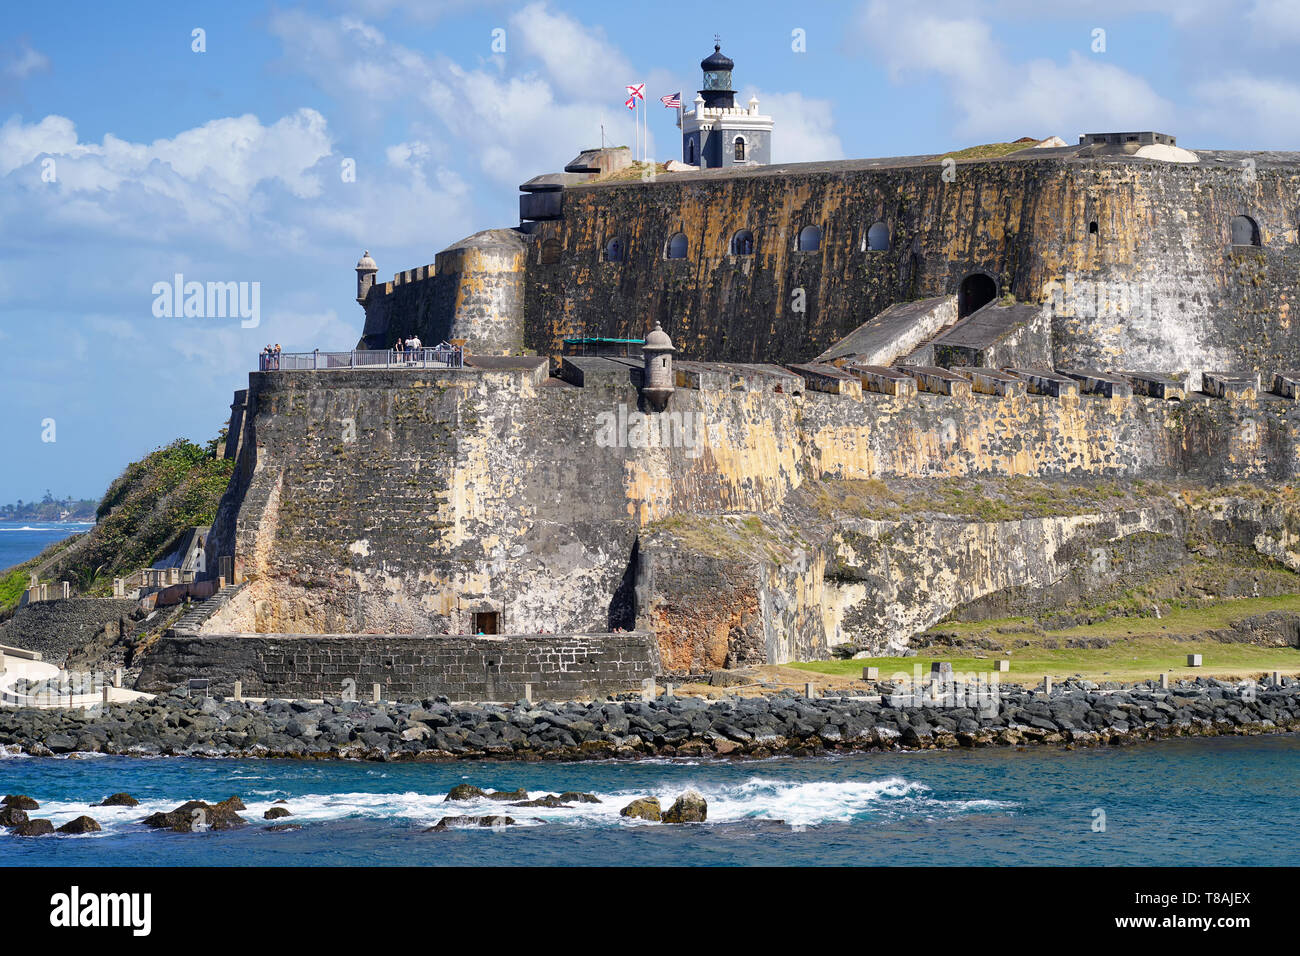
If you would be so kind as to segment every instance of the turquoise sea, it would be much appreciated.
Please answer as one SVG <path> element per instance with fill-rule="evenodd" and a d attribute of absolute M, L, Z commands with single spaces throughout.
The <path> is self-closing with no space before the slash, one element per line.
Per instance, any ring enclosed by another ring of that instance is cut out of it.
<path fill-rule="evenodd" d="M 163 865 L 892 865 L 1300 865 L 1300 848 L 1286 834 L 1300 787 L 1300 736 L 1171 740 L 1119 748 L 1067 751 L 1051 748 L 876 754 L 744 762 L 673 762 L 376 764 L 347 762 L 230 761 L 176 758 L 0 758 L 0 793 L 27 793 L 43 805 L 31 814 L 61 823 L 86 812 L 105 825 L 102 833 L 79 837 L 0 838 L 0 865 L 148 866 Z M 188 799 L 219 800 L 234 794 L 247 804 L 248 829 L 194 835 L 150 831 L 137 822 L 147 813 L 173 808 Z M 513 808 L 496 803 L 445 804 L 443 795 L 459 782 L 491 789 L 526 788 L 533 796 L 572 789 L 594 792 L 603 802 L 553 810 Z M 688 786 L 700 790 L 710 803 L 707 824 L 675 827 L 624 820 L 617 811 L 636 796 L 657 795 L 665 805 Z M 519 827 L 423 832 L 444 815 L 502 813 L 514 815 Z M 262 813 L 282 797 L 301 831 L 270 832 Z M 138 808 L 92 808 L 91 803 L 122 790 L 142 800 Z"/>

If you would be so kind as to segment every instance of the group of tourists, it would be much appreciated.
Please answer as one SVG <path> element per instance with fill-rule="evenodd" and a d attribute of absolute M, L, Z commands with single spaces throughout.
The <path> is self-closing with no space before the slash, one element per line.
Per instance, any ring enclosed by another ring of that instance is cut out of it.
<path fill-rule="evenodd" d="M 411 355 L 411 360 L 415 359 L 414 353 L 418 352 L 422 347 L 422 343 L 417 334 L 413 333 L 405 339 L 398 338 L 393 348 L 398 362 L 408 361 L 407 355 Z"/>
<path fill-rule="evenodd" d="M 281 347 L 278 343 L 273 346 L 269 344 L 265 346 L 260 355 L 259 369 L 263 371 L 272 370 L 278 370 L 280 366 Z"/>

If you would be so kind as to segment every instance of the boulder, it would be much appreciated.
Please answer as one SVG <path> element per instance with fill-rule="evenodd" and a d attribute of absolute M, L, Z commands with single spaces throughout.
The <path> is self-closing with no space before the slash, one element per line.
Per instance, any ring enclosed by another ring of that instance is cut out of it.
<path fill-rule="evenodd" d="M 483 794 L 489 800 L 505 802 L 524 800 L 528 800 L 528 793 L 525 789 L 521 788 L 510 792 L 502 791 L 494 791 Z"/>
<path fill-rule="evenodd" d="M 589 793 L 573 791 L 567 791 L 559 795 L 558 800 L 568 803 L 601 803 L 602 801 L 593 794 Z"/>
<path fill-rule="evenodd" d="M 288 832 L 301 830 L 303 825 L 295 823 L 283 823 L 269 826 L 264 829 L 268 832 Z"/>
<path fill-rule="evenodd" d="M 139 801 L 127 793 L 122 792 L 113 794 L 107 797 L 102 801 L 92 805 L 105 807 L 118 806 L 133 807 L 138 805 Z"/>
<path fill-rule="evenodd" d="M 453 787 L 448 793 L 443 802 L 458 801 L 463 801 L 485 797 L 485 791 L 475 786 L 467 784 L 461 784 Z"/>
<path fill-rule="evenodd" d="M 549 794 L 533 800 L 509 803 L 510 806 L 519 807 L 569 808 L 569 804 L 563 801 L 563 799 L 553 794 Z"/>
<path fill-rule="evenodd" d="M 233 795 L 213 806 L 222 807 L 234 811 L 247 810 L 246 806 L 240 798 Z"/>
<path fill-rule="evenodd" d="M 701 794 L 694 790 L 688 790 L 677 798 L 671 807 L 663 815 L 663 823 L 700 823 L 705 822 L 707 814 L 707 803 Z"/>
<path fill-rule="evenodd" d="M 650 797 L 648 798 L 638 798 L 620 810 L 620 816 L 643 819 L 655 822 L 660 822 L 662 818 L 662 812 L 660 803 L 657 798 Z"/>
<path fill-rule="evenodd" d="M 463 801 L 475 799 L 485 799 L 504 802 L 528 800 L 528 792 L 522 788 L 512 792 L 500 791 L 485 791 L 473 785 L 463 784 L 454 787 L 450 790 L 444 801 Z"/>
<path fill-rule="evenodd" d="M 171 811 L 152 814 L 141 821 L 147 826 L 157 829 L 170 829 L 176 832 L 200 832 L 204 829 L 217 830 L 226 830 L 239 828 L 247 825 L 247 821 L 238 816 L 231 805 L 224 801 L 219 804 L 211 805 L 201 801 L 189 801 Z"/>
<path fill-rule="evenodd" d="M 275 806 L 264 812 L 264 819 L 271 820 L 277 819 L 292 815 L 288 809 L 279 806 Z"/>
<path fill-rule="evenodd" d="M 456 827 L 469 826 L 492 827 L 514 825 L 516 821 L 509 816 L 489 815 L 475 817 L 462 815 L 442 818 L 439 823 L 427 829 L 426 832 L 447 830 Z"/>
<path fill-rule="evenodd" d="M 6 796 L 0 801 L 0 805 L 14 807 L 21 810 L 28 811 L 39 809 L 39 804 L 32 798 L 28 796 L 19 794 L 11 794 Z"/>
<path fill-rule="evenodd" d="M 0 827 L 15 827 L 27 823 L 29 818 L 25 810 L 12 806 L 5 806 L 0 809 Z"/>
<path fill-rule="evenodd" d="M 55 831 L 52 821 L 45 819 L 32 819 L 16 827 L 12 831 L 14 835 L 26 837 L 52 835 Z"/>
<path fill-rule="evenodd" d="M 57 828 L 57 833 L 74 834 L 82 834 L 101 831 L 103 829 L 98 822 L 89 816 L 82 815 Z"/>

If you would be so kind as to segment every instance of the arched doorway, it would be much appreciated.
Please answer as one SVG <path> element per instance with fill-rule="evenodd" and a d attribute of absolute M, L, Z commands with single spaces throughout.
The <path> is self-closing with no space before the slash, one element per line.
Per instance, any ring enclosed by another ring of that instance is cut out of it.
<path fill-rule="evenodd" d="M 958 318 L 964 318 L 995 299 L 997 295 L 997 286 L 995 280 L 984 272 L 970 274 L 962 280 L 958 292 Z"/>
<path fill-rule="evenodd" d="M 1259 228 L 1255 220 L 1247 216 L 1241 215 L 1232 217 L 1230 224 L 1232 245 L 1243 246 L 1250 245 L 1257 246 L 1261 245 Z"/>

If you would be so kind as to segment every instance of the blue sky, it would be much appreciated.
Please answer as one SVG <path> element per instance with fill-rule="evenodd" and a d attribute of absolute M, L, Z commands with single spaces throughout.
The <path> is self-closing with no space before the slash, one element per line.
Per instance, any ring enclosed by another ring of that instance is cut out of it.
<path fill-rule="evenodd" d="M 736 4 L 392 0 L 115 4 L 48 1 L 0 25 L 0 349 L 5 412 L 0 417 L 0 503 L 52 492 L 96 498 L 127 462 L 180 435 L 203 441 L 217 433 L 262 344 L 278 342 L 287 350 L 352 347 L 362 327 L 351 268 L 364 247 L 378 260 L 381 276 L 432 261 L 439 248 L 481 229 L 517 223 L 517 185 L 599 142 L 602 120 L 612 141 L 632 142 L 623 85 L 645 80 L 651 100 L 679 89 L 690 100 L 715 31 L 736 63 L 736 87 L 775 117 L 774 160 L 785 162 L 937 152 L 978 143 L 1110 129 L 1158 128 L 1190 147 L 1300 149 L 1300 4 L 1294 0 L 1077 2 L 898 0 Z M 179 273 L 192 281 L 260 283 L 260 326 L 244 329 L 239 319 L 155 316 L 153 287 Z M 651 153 L 660 160 L 680 156 L 670 110 L 651 110 Z M 193 51 L 193 30 L 203 29 L 204 52 Z"/>

